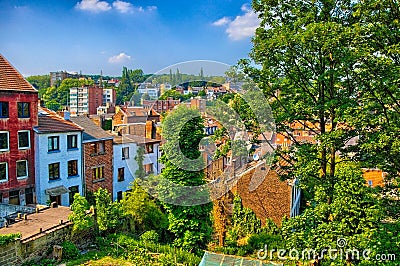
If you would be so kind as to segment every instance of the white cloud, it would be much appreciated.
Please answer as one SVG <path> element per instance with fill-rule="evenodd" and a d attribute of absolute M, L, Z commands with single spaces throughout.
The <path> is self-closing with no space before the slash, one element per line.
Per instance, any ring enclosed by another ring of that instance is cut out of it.
<path fill-rule="evenodd" d="M 118 0 L 112 3 L 112 6 L 117 10 L 122 13 L 129 13 L 133 12 L 133 5 L 131 3 Z"/>
<path fill-rule="evenodd" d="M 257 14 L 253 12 L 249 5 L 243 4 L 241 8 L 243 15 L 236 16 L 233 21 L 229 20 L 225 17 L 222 18 L 214 22 L 213 25 L 218 26 L 222 26 L 227 25 L 226 32 L 229 38 L 233 40 L 241 40 L 249 37 L 254 35 L 255 31 L 260 24 L 260 20 Z"/>
<path fill-rule="evenodd" d="M 109 63 L 122 63 L 127 62 L 131 60 L 131 56 L 128 55 L 123 52 L 120 53 L 120 54 L 110 57 L 108 60 Z"/>
<path fill-rule="evenodd" d="M 98 12 L 102 12 L 110 10 L 111 8 L 110 4 L 104 1 L 94 0 L 81 0 L 83 1 L 79 2 L 76 4 L 76 8 L 81 10 L 93 12 L 97 13 Z"/>
<path fill-rule="evenodd" d="M 227 17 L 222 17 L 222 18 L 212 23 L 215 26 L 222 26 L 227 24 L 231 22 L 231 20 Z"/>
<path fill-rule="evenodd" d="M 95 13 L 103 12 L 108 11 L 112 9 L 124 14 L 129 14 L 129 13 L 149 11 L 149 12 L 157 10 L 157 6 L 148 6 L 144 8 L 145 7 L 139 6 L 135 6 L 129 2 L 124 1 L 120 0 L 113 1 L 112 4 L 107 3 L 109 2 L 98 0 L 82 0 L 74 6 L 78 9 L 85 11 L 89 11 Z"/>

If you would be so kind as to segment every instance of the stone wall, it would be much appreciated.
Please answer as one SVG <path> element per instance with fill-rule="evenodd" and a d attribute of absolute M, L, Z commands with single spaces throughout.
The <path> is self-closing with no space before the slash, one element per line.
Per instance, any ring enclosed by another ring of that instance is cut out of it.
<path fill-rule="evenodd" d="M 29 261 L 38 261 L 45 258 L 51 258 L 54 245 L 60 245 L 65 241 L 70 241 L 76 244 L 78 248 L 86 248 L 93 240 L 90 234 L 72 235 L 72 224 L 68 222 L 61 224 L 47 230 L 24 239 L 19 239 L 9 244 L 0 247 L 0 266 L 12 266 L 19 265 Z"/>
<path fill-rule="evenodd" d="M 17 265 L 17 249 L 19 246 L 19 240 L 16 241 L 11 243 L 10 243 L 4 246 L 0 246 L 0 265 L 5 266 L 12 266 Z"/>

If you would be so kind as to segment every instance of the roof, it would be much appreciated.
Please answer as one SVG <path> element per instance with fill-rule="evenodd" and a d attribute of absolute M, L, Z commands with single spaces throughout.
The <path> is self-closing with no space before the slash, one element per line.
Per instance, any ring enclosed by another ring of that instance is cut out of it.
<path fill-rule="evenodd" d="M 60 116 L 56 113 L 50 110 L 45 108 L 39 107 L 38 114 L 38 126 L 34 126 L 34 131 L 39 134 L 45 133 L 66 132 L 83 131 L 83 128 L 79 126 L 71 121 L 67 120 Z"/>
<path fill-rule="evenodd" d="M 21 91 L 37 92 L 37 90 L 26 80 L 24 78 L 0 53 L 0 90 Z"/>
<path fill-rule="evenodd" d="M 159 116 L 159 114 L 153 109 L 149 109 L 142 107 L 127 107 L 122 110 L 129 116 L 142 116 L 146 117 L 151 116 Z"/>
<path fill-rule="evenodd" d="M 127 143 L 147 144 L 151 144 L 160 143 L 161 141 L 159 140 L 147 138 L 141 136 L 135 135 L 126 134 L 126 135 L 114 137 L 114 143 L 118 144 Z"/>
<path fill-rule="evenodd" d="M 71 117 L 71 121 L 77 124 L 82 127 L 84 131 L 83 134 L 83 142 L 89 142 L 99 140 L 113 139 L 112 135 L 108 133 L 100 127 L 95 124 L 91 119 L 86 116 L 77 116 L 75 117 Z"/>

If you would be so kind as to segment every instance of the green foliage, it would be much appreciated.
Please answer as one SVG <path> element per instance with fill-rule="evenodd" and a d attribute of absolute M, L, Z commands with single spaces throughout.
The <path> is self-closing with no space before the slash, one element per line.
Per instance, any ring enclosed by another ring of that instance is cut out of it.
<path fill-rule="evenodd" d="M 176 89 L 172 89 L 163 93 L 159 98 L 161 100 L 165 100 L 169 98 L 174 98 L 172 99 L 176 100 L 180 99 L 181 101 L 182 102 L 188 100 L 192 97 L 194 97 L 194 95 L 190 93 L 185 95 L 180 93 L 181 92 L 176 91 Z"/>
<path fill-rule="evenodd" d="M 162 179 L 170 181 L 174 183 L 173 187 L 180 186 L 198 186 L 205 183 L 203 170 L 204 166 L 204 162 L 200 155 L 199 144 L 204 135 L 203 127 L 203 120 L 198 110 L 188 108 L 184 106 L 180 106 L 165 117 L 162 123 L 162 135 L 167 141 L 163 146 L 163 154 L 161 160 L 165 167 L 161 175 Z M 210 216 L 212 208 L 212 204 L 208 203 L 196 206 L 181 206 L 164 203 L 168 214 L 169 224 L 169 230 L 176 236 L 175 243 L 178 247 L 182 247 L 186 249 L 203 249 L 211 237 L 212 225 Z M 169 197 L 179 200 L 180 195 L 176 194 L 174 190 L 171 190 Z M 200 192 L 201 195 L 190 195 L 193 197 L 203 197 L 207 201 L 209 194 Z"/>
<path fill-rule="evenodd" d="M 232 225 L 232 232 L 236 232 L 237 238 L 245 237 L 259 232 L 261 228 L 261 220 L 257 218 L 255 214 L 251 209 L 243 207 L 241 198 L 237 195 L 235 195 L 233 202 Z"/>
<path fill-rule="evenodd" d="M 72 205 L 70 207 L 72 214 L 69 215 L 69 219 L 73 224 L 73 232 L 78 233 L 78 232 L 90 229 L 93 226 L 93 222 L 92 213 L 89 212 L 90 207 L 88 202 L 85 197 L 82 196 L 77 193 L 74 196 L 74 200 Z"/>
<path fill-rule="evenodd" d="M 105 231 L 115 229 L 119 224 L 119 220 L 121 216 L 120 206 L 118 202 L 112 202 L 110 193 L 106 189 L 100 188 L 94 193 L 97 222 L 98 229 L 101 231 Z"/>
<path fill-rule="evenodd" d="M 319 251 L 328 246 L 335 247 L 337 239 L 342 238 L 346 239 L 347 243 L 346 248 L 356 248 L 360 250 L 371 248 L 369 240 L 380 225 L 382 214 L 378 206 L 377 201 L 371 188 L 365 186 L 365 182 L 361 170 L 357 164 L 341 163 L 336 175 L 337 181 L 334 187 L 332 204 L 327 203 L 326 199 L 328 195 L 326 191 L 323 187 L 316 187 L 315 200 L 310 208 L 306 209 L 303 214 L 282 223 L 282 234 L 286 242 L 287 248 L 295 248 L 299 249 L 312 248 Z"/>
<path fill-rule="evenodd" d="M 153 230 L 152 230 L 144 232 L 140 237 L 140 240 L 146 243 L 157 243 L 159 240 L 159 236 L 157 232 Z"/>
<path fill-rule="evenodd" d="M 50 75 L 37 75 L 33 76 L 30 76 L 25 79 L 36 88 L 39 92 L 39 98 L 42 94 L 43 90 L 49 87 L 50 87 Z"/>
<path fill-rule="evenodd" d="M 80 255 L 80 253 L 77 247 L 72 242 L 68 241 L 64 241 L 61 246 L 62 246 L 62 259 L 65 260 L 69 260 L 78 258 Z"/>
<path fill-rule="evenodd" d="M 15 241 L 17 238 L 21 238 L 22 234 L 20 233 L 12 233 L 10 234 L 1 234 L 0 237 L 0 246 L 6 245 L 10 243 Z"/>
<path fill-rule="evenodd" d="M 141 69 L 130 70 L 125 67 L 123 67 L 121 80 L 119 85 L 117 89 L 116 90 L 116 103 L 119 104 L 123 104 L 123 103 L 131 100 L 132 96 L 136 93 L 135 104 L 136 106 L 138 103 L 136 97 L 139 96 L 139 103 L 140 101 L 140 95 L 137 91 L 137 89 L 138 85 L 146 80 L 146 77 Z"/>
<path fill-rule="evenodd" d="M 54 260 L 52 259 L 44 259 L 37 262 L 34 260 L 27 261 L 22 264 L 21 266 L 55 266 L 59 264 Z"/>
<path fill-rule="evenodd" d="M 106 119 L 104 122 L 103 129 L 107 131 L 108 130 L 112 130 L 112 119 Z"/>
<path fill-rule="evenodd" d="M 89 86 L 94 84 L 94 81 L 86 79 L 83 80 L 68 78 L 63 80 L 59 86 L 47 87 L 49 88 L 41 90 L 41 99 L 45 102 L 45 106 L 52 110 L 57 111 L 57 107 L 63 106 L 68 104 L 69 94 L 69 89 L 73 87 Z"/>
<path fill-rule="evenodd" d="M 138 147 L 137 152 L 137 156 L 136 154 L 135 159 L 138 165 L 138 169 L 135 172 L 135 176 L 139 178 L 142 178 L 146 176 L 146 174 L 143 163 L 144 159 L 144 155 L 145 151 L 143 147 Z"/>
<path fill-rule="evenodd" d="M 135 232 L 139 234 L 145 231 L 154 230 L 160 232 L 168 227 L 168 221 L 167 217 L 153 199 L 151 199 L 146 191 L 141 187 L 140 187 L 135 180 L 130 192 L 127 192 L 121 201 L 122 209 L 124 217 L 128 220 L 131 232 Z"/>
<path fill-rule="evenodd" d="M 102 256 L 107 255 L 119 260 L 119 265 L 124 265 L 123 262 L 130 262 L 136 265 L 187 265 L 198 265 L 202 259 L 196 254 L 190 253 L 182 249 L 174 247 L 170 245 L 162 245 L 138 240 L 130 236 L 119 234 L 109 236 L 106 238 L 102 238 L 98 244 L 102 252 L 98 252 Z M 93 256 L 91 253 L 90 255 L 91 259 Z"/>

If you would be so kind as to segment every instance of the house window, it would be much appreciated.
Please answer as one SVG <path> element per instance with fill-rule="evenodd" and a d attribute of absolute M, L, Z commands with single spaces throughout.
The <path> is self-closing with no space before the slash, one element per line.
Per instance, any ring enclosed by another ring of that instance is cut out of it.
<path fill-rule="evenodd" d="M 19 149 L 29 149 L 30 147 L 30 131 L 28 130 L 24 130 L 26 131 L 19 131 L 18 134 L 18 145 Z"/>
<path fill-rule="evenodd" d="M 124 167 L 120 168 L 118 168 L 118 182 L 124 181 Z"/>
<path fill-rule="evenodd" d="M 19 191 L 20 190 L 13 190 L 15 191 L 10 191 L 9 194 L 9 204 L 18 205 L 20 204 Z"/>
<path fill-rule="evenodd" d="M 72 205 L 74 200 L 74 195 L 78 193 L 79 195 L 79 186 L 71 186 L 73 187 L 69 187 L 69 205 Z"/>
<path fill-rule="evenodd" d="M 147 144 L 146 147 L 146 153 L 153 153 L 153 144 Z"/>
<path fill-rule="evenodd" d="M 93 168 L 93 181 L 103 179 L 104 177 L 104 166 L 99 167 Z"/>
<path fill-rule="evenodd" d="M 92 144 L 93 150 L 93 154 L 104 154 L 105 152 L 105 142 L 103 141 L 99 141 L 101 142 L 94 143 Z"/>
<path fill-rule="evenodd" d="M 68 135 L 67 138 L 67 147 L 68 149 L 72 149 L 77 148 L 77 135 Z"/>
<path fill-rule="evenodd" d="M 125 147 L 123 148 L 122 149 L 122 158 L 123 160 L 128 159 L 129 159 L 129 147 Z"/>
<path fill-rule="evenodd" d="M 18 102 L 18 118 L 28 118 L 30 117 L 30 113 L 29 109 L 30 105 L 28 102 Z"/>
<path fill-rule="evenodd" d="M 9 103 L 7 102 L 0 102 L 0 118 L 8 118 L 9 116 Z"/>
<path fill-rule="evenodd" d="M 0 133 L 0 151 L 8 151 L 9 149 L 9 132 L 7 131 L 3 131 L 1 132 Z"/>
<path fill-rule="evenodd" d="M 123 196 L 123 192 L 122 191 L 118 191 L 117 194 L 117 201 L 118 201 L 122 200 Z"/>
<path fill-rule="evenodd" d="M 98 141 L 98 153 L 104 153 L 105 151 L 105 143 L 104 141 L 100 141 L 99 143 Z"/>
<path fill-rule="evenodd" d="M 58 151 L 59 149 L 59 137 L 57 136 L 51 136 L 53 137 L 48 137 L 48 151 Z"/>
<path fill-rule="evenodd" d="M 76 160 L 70 160 L 72 161 L 68 161 L 68 176 L 77 176 L 78 174 L 78 161 Z"/>
<path fill-rule="evenodd" d="M 49 171 L 49 180 L 56 180 L 60 178 L 60 172 L 59 168 L 60 164 L 59 162 L 57 163 L 53 163 L 48 165 Z"/>
<path fill-rule="evenodd" d="M 7 162 L 1 162 L 0 165 L 0 182 L 5 181 L 9 180 L 8 179 L 8 166 Z"/>
<path fill-rule="evenodd" d="M 373 185 L 373 181 L 372 180 L 368 180 L 368 185 L 371 186 Z"/>
<path fill-rule="evenodd" d="M 144 165 L 144 168 L 146 175 L 153 174 L 153 164 L 151 163 L 152 164 L 148 164 Z"/>
<path fill-rule="evenodd" d="M 21 161 L 17 161 L 17 178 L 26 178 L 28 175 L 28 169 L 27 160 L 19 160 Z"/>

